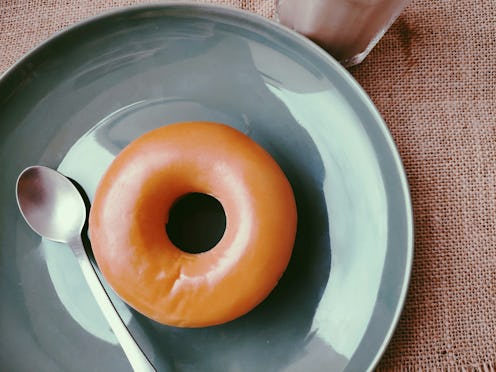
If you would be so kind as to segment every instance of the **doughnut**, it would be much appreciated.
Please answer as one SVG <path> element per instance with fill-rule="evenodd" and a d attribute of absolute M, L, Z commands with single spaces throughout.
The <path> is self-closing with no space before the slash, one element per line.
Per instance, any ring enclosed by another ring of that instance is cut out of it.
<path fill-rule="evenodd" d="M 231 321 L 247 313 L 263 301 L 275 287 L 286 269 L 291 256 L 295 238 L 297 218 L 296 204 L 291 186 L 278 164 L 264 149 L 246 135 L 225 124 L 206 122 L 186 122 L 167 125 L 146 133 L 129 144 L 115 158 L 100 181 L 91 207 L 89 221 L 89 235 L 96 262 L 104 277 L 119 296 L 134 309 L 159 323 L 179 327 L 207 327 Z M 218 200 L 224 210 L 226 220 L 224 234 L 211 249 L 200 253 L 189 253 L 178 248 L 171 240 L 166 230 L 170 210 L 179 199 L 191 193 L 206 194 Z"/>

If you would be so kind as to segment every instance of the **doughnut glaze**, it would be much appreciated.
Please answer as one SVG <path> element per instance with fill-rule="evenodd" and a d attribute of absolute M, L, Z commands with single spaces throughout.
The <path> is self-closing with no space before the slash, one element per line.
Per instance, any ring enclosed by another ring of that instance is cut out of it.
<path fill-rule="evenodd" d="M 92 247 L 98 265 L 104 276 L 119 296 L 136 310 L 160 323 L 182 327 L 204 327 L 228 322 L 248 312 L 266 298 L 276 285 L 286 268 L 291 256 L 296 232 L 297 212 L 292 188 L 280 167 L 266 151 L 246 135 L 224 124 L 205 122 L 189 122 L 168 125 L 148 132 L 132 142 L 115 158 L 100 182 L 90 211 L 89 230 Z M 190 193 L 203 193 L 214 197 L 222 204 L 226 217 L 226 228 L 220 241 L 210 250 L 200 253 L 186 253 L 172 243 L 165 229 L 171 208 L 178 199 Z"/>

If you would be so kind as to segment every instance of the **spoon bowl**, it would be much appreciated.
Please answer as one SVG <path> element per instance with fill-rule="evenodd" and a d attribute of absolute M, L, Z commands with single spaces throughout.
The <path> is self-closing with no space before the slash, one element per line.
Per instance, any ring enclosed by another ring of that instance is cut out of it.
<path fill-rule="evenodd" d="M 86 219 L 86 207 L 80 194 L 70 180 L 58 172 L 50 168 L 39 166 L 33 166 L 25 169 L 19 176 L 17 183 L 17 203 L 24 218 L 30 227 L 41 236 L 57 242 L 68 243 L 71 239 L 80 234 Z"/>

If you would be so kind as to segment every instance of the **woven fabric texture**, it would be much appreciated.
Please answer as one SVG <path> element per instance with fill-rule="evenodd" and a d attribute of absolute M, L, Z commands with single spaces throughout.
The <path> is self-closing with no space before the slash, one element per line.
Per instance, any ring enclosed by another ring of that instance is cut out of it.
<path fill-rule="evenodd" d="M 395 140 L 404 163 L 410 185 L 414 210 L 415 230 L 415 256 L 409 295 L 397 330 L 379 365 L 378 370 L 447 370 L 496 371 L 496 3 L 492 0 L 413 0 L 364 62 L 349 70 L 365 89 L 381 112 Z M 138 3 L 130 0 L 80 1 L 0 0 L 0 73 L 8 68 L 26 52 L 56 32 L 85 18 L 115 8 Z M 276 17 L 274 0 L 213 0 L 208 2 L 242 8 L 270 18 Z"/>

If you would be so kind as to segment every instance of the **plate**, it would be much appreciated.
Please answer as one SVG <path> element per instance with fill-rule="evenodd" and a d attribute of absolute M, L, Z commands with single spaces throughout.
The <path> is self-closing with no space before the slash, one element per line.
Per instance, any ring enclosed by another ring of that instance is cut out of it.
<path fill-rule="evenodd" d="M 412 261 L 413 222 L 407 183 L 401 161 L 387 127 L 370 100 L 345 69 L 310 41 L 264 18 L 232 8 L 190 4 L 169 4 L 124 9 L 91 19 L 62 32 L 33 50 L 2 76 L 0 83 L 0 167 L 3 173 L 1 186 L 0 255 L 0 363 L 5 370 L 70 371 L 123 371 L 131 369 L 99 311 L 67 246 L 42 240 L 27 227 L 18 212 L 14 197 L 16 177 L 25 166 L 40 164 L 57 168 L 82 186 L 90 200 L 105 169 L 116 154 L 134 138 L 152 128 L 183 120 L 210 120 L 226 123 L 248 134 L 273 155 L 287 175 L 295 191 L 299 217 L 297 237 L 293 257 L 279 285 L 263 303 L 242 318 L 220 326 L 196 329 L 183 329 L 159 325 L 128 308 L 113 294 L 117 308 L 150 359 L 162 371 L 356 371 L 375 367 L 393 333 L 405 299 Z"/>

